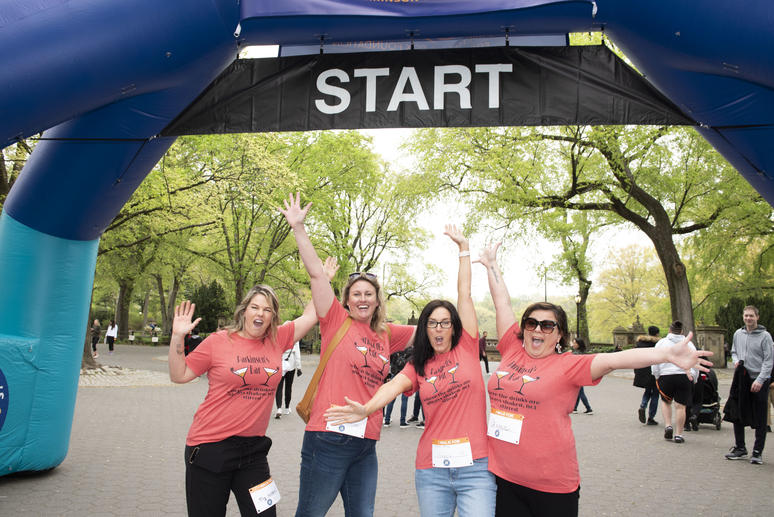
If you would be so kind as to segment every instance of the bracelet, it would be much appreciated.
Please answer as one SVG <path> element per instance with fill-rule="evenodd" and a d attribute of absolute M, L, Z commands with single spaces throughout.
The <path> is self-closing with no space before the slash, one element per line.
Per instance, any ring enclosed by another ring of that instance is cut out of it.
<path fill-rule="evenodd" d="M 459 252 L 459 256 L 460 258 L 470 256 L 470 251 L 466 251 L 468 250 Z"/>

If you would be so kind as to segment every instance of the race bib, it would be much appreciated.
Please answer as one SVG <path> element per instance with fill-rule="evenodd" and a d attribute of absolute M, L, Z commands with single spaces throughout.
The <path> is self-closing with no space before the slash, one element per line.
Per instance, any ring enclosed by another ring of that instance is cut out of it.
<path fill-rule="evenodd" d="M 469 439 L 466 437 L 457 439 L 441 440 L 433 440 L 432 445 L 432 461 L 433 467 L 446 468 L 451 468 L 468 466 L 473 465 L 472 451 Z"/>
<path fill-rule="evenodd" d="M 362 439 L 364 436 L 368 419 L 365 418 L 355 423 L 341 423 L 333 424 L 329 422 L 326 425 L 326 430 L 348 435 L 354 436 Z"/>
<path fill-rule="evenodd" d="M 269 479 L 260 484 L 249 489 L 250 494 L 257 513 L 260 513 L 277 504 L 280 499 L 280 495 L 276 485 L 271 477 Z"/>
<path fill-rule="evenodd" d="M 518 445 L 523 424 L 524 418 L 522 415 L 492 408 L 491 408 L 487 434 L 493 438 Z"/>

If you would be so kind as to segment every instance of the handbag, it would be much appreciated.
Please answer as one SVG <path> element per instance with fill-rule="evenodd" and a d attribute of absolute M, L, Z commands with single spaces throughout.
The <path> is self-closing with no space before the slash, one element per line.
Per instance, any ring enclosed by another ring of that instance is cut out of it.
<path fill-rule="evenodd" d="M 337 331 L 322 357 L 301 401 L 297 404 L 296 409 L 297 413 L 306 424 L 310 419 L 312 406 L 316 395 L 320 379 L 327 363 L 334 350 L 344 336 L 351 324 L 352 318 L 348 316 Z"/>

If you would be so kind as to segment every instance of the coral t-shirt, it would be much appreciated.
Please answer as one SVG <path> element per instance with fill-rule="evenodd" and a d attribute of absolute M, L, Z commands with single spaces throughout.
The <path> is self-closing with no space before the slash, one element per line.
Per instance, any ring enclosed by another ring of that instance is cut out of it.
<path fill-rule="evenodd" d="M 410 379 L 412 383 L 411 393 L 418 389 L 425 420 L 425 428 L 418 445 L 415 465 L 417 469 L 433 468 L 432 455 L 433 441 L 465 439 L 469 441 L 473 460 L 488 456 L 485 389 L 479 359 L 478 341 L 463 330 L 459 344 L 447 353 L 435 355 L 425 363 L 424 376 L 419 376 L 412 363 L 408 363 L 401 373 Z"/>
<path fill-rule="evenodd" d="M 186 440 L 187 445 L 216 442 L 231 436 L 265 436 L 273 406 L 275 392 L 282 376 L 281 363 L 283 353 L 293 346 L 295 324 L 291 320 L 278 328 L 276 343 L 269 338 L 259 339 L 245 339 L 236 333 L 229 334 L 224 330 L 210 335 L 186 357 L 186 365 L 197 375 L 207 372 L 209 387 L 206 397 L 196 412 Z"/>
<path fill-rule="evenodd" d="M 553 354 L 543 358 L 532 358 L 524 351 L 522 340 L 518 338 L 519 326 L 514 323 L 497 344 L 502 357 L 500 364 L 490 377 L 488 387 L 491 409 L 522 416 L 519 445 L 489 436 L 489 470 L 496 475 L 513 483 L 544 492 L 559 493 L 571 493 L 579 487 L 580 481 L 575 442 L 569 414 L 573 409 L 581 386 L 598 384 L 602 378 L 592 381 L 590 368 L 594 355 Z"/>
<path fill-rule="evenodd" d="M 389 337 L 386 332 L 377 335 L 367 324 L 352 320 L 351 325 L 331 356 L 322 375 L 312 408 L 310 419 L 306 427 L 306 431 L 326 431 L 326 422 L 323 413 L 332 405 L 346 405 L 345 396 L 360 403 L 367 402 L 383 383 L 390 370 L 389 358 L 391 354 L 406 347 L 414 331 L 414 326 L 388 324 L 390 330 Z M 335 298 L 325 318 L 320 318 L 321 345 L 322 356 L 336 333 L 348 316 L 347 312 Z M 379 440 L 382 424 L 381 412 L 376 412 L 368 417 L 364 438 Z"/>

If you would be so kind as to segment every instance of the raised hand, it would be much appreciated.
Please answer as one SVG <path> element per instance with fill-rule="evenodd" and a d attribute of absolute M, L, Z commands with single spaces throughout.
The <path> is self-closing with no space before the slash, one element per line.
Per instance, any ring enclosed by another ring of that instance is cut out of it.
<path fill-rule="evenodd" d="M 446 224 L 444 234 L 448 236 L 461 248 L 465 245 L 466 250 L 467 248 L 468 240 L 460 229 L 458 229 L 456 225 Z"/>
<path fill-rule="evenodd" d="M 300 193 L 297 192 L 294 199 L 293 194 L 289 194 L 288 200 L 282 200 L 286 210 L 280 209 L 278 210 L 285 216 L 286 220 L 291 228 L 303 223 L 312 203 L 308 203 L 305 207 L 301 207 L 300 198 Z"/>
<path fill-rule="evenodd" d="M 191 332 L 201 320 L 201 318 L 192 321 L 193 316 L 195 309 L 195 304 L 187 300 L 175 307 L 175 313 L 172 326 L 172 335 L 185 336 Z"/>
<path fill-rule="evenodd" d="M 325 419 L 332 424 L 351 423 L 357 422 L 368 416 L 365 406 L 346 397 L 345 396 L 346 406 L 338 406 L 334 405 L 329 408 L 324 414 Z"/>
<path fill-rule="evenodd" d="M 340 267 L 335 257 L 327 257 L 323 265 L 323 269 L 328 277 L 329 280 L 332 280 L 335 276 Z"/>
<path fill-rule="evenodd" d="M 692 368 L 696 368 L 707 373 L 709 367 L 713 364 L 708 360 L 702 358 L 713 355 L 713 352 L 702 350 L 694 350 L 687 345 L 691 340 L 693 333 L 689 332 L 685 339 L 673 346 L 667 348 L 667 361 L 672 363 L 685 370 L 689 370 Z"/>
<path fill-rule="evenodd" d="M 481 252 L 479 258 L 473 261 L 475 263 L 480 263 L 488 268 L 496 264 L 496 260 L 497 252 L 502 243 L 503 242 L 496 242 L 498 243 L 491 244 L 484 248 Z"/>

